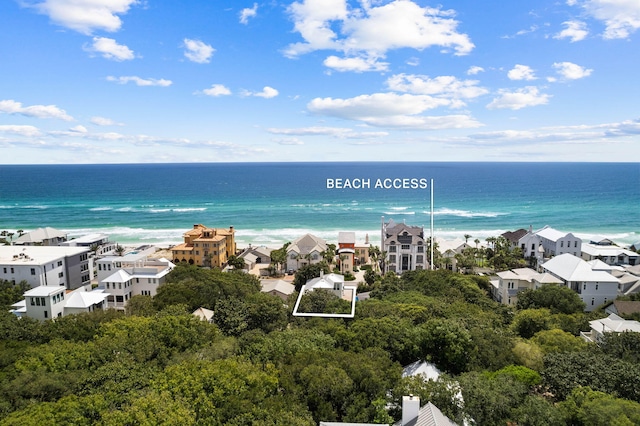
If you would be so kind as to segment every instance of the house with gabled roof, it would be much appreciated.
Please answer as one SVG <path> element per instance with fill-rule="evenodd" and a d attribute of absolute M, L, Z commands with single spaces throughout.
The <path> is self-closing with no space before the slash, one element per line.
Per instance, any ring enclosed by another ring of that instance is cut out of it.
<path fill-rule="evenodd" d="M 410 226 L 403 223 L 396 223 L 391 219 L 385 223 L 383 217 L 381 231 L 381 238 L 382 250 L 387 253 L 383 273 L 390 272 L 401 273 L 406 271 L 415 270 L 427 269 L 427 257 L 425 253 L 425 243 L 424 228 L 419 226 Z"/>
<path fill-rule="evenodd" d="M 615 314 L 611 313 L 608 317 L 591 321 L 589 322 L 591 329 L 590 331 L 580 333 L 582 338 L 589 342 L 595 342 L 597 343 L 602 341 L 606 333 L 636 332 L 640 334 L 640 322 L 632 320 L 626 320 Z"/>
<path fill-rule="evenodd" d="M 24 300 L 13 305 L 14 309 L 10 311 L 17 316 L 25 316 L 42 321 L 56 318 L 72 314 L 78 314 L 106 308 L 106 300 L 109 294 L 99 290 L 87 291 L 84 286 L 72 291 L 67 290 L 62 286 L 39 286 L 24 292 Z"/>
<path fill-rule="evenodd" d="M 613 244 L 605 244 L 599 243 L 597 244 L 590 243 L 582 245 L 582 258 L 587 261 L 595 260 L 599 260 L 609 265 L 633 265 L 640 264 L 640 254 L 620 247 Z"/>
<path fill-rule="evenodd" d="M 291 270 L 295 271 L 304 266 L 318 263 L 323 260 L 323 254 L 327 249 L 327 244 L 325 240 L 309 233 L 308 233 L 295 240 L 288 246 L 286 251 L 287 259 L 287 270 Z"/>
<path fill-rule="evenodd" d="M 534 231 L 530 228 L 529 232 L 519 239 L 519 244 L 525 258 L 534 258 L 539 259 L 541 252 L 544 258 L 549 258 L 566 253 L 581 257 L 582 240 L 572 234 L 557 230 L 547 225 L 539 230 Z"/>
<path fill-rule="evenodd" d="M 543 270 L 562 280 L 563 284 L 575 291 L 586 305 L 586 311 L 591 311 L 604 304 L 617 298 L 619 281 L 615 276 L 605 271 L 593 270 L 587 262 L 580 258 L 571 254 L 565 253 L 549 260 L 541 265 Z"/>
<path fill-rule="evenodd" d="M 23 234 L 15 240 L 14 245 L 37 246 L 57 246 L 68 240 L 66 233 L 50 227 L 45 227 L 43 228 L 39 228 Z"/>
<path fill-rule="evenodd" d="M 515 305 L 517 302 L 518 293 L 526 289 L 534 290 L 544 285 L 563 285 L 563 281 L 548 273 L 540 273 L 530 268 L 517 268 L 510 270 L 496 273 L 498 280 L 491 280 L 492 288 L 492 295 L 495 300 L 506 305 Z"/>

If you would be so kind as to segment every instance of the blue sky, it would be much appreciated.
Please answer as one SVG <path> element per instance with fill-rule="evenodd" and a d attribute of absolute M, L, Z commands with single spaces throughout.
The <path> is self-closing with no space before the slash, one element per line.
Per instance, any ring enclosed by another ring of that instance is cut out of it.
<path fill-rule="evenodd" d="M 314 0 L 251 2 L 144 0 L 7 0 L 0 2 L 0 164 L 285 161 L 640 161 L 640 0 L 538 0 L 376 1 Z"/>

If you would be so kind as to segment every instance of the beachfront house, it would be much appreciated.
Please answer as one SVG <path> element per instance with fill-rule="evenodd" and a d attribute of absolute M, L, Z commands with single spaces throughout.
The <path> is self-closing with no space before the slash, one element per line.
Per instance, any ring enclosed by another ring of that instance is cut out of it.
<path fill-rule="evenodd" d="M 40 286 L 47 286 L 62 287 L 68 289 L 74 289 L 84 286 L 90 285 L 92 274 L 89 262 L 89 250 L 84 247 L 37 246 L 0 246 L 0 279 L 16 283 L 26 281 L 32 288 Z"/>
<path fill-rule="evenodd" d="M 563 284 L 575 291 L 586 305 L 586 311 L 592 311 L 602 305 L 613 300 L 617 297 L 618 293 L 619 279 L 606 271 L 598 270 L 593 270 L 591 265 L 582 259 L 571 254 L 565 253 L 549 260 L 541 265 L 542 269 L 546 272 L 561 280 Z"/>
<path fill-rule="evenodd" d="M 327 242 L 323 239 L 308 233 L 292 242 L 287 248 L 286 253 L 286 269 L 295 271 L 304 266 L 318 263 L 323 260 L 323 255 L 327 248 Z"/>
<path fill-rule="evenodd" d="M 219 228 L 210 228 L 200 224 L 194 224 L 193 228 L 183 234 L 184 242 L 171 248 L 173 263 L 183 262 L 200 266 L 223 268 L 227 263 L 229 256 L 236 254 L 235 232 L 234 227 L 230 225 L 229 229 Z"/>
<path fill-rule="evenodd" d="M 391 219 L 385 223 L 383 217 L 381 231 L 382 250 L 387 253 L 383 273 L 390 272 L 401 273 L 411 270 L 419 270 L 427 268 L 427 260 L 423 227 L 406 225 L 405 223 L 396 223 Z"/>
<path fill-rule="evenodd" d="M 582 245 L 582 251 L 581 258 L 587 261 L 600 260 L 609 265 L 635 265 L 640 263 L 640 254 L 620 247 L 607 240 L 606 244 L 601 242 L 597 243 L 591 242 Z"/>
<path fill-rule="evenodd" d="M 355 232 L 338 232 L 338 252 L 339 268 L 342 273 L 353 273 L 356 258 L 355 253 L 355 249 L 356 239 Z"/>
<path fill-rule="evenodd" d="M 40 228 L 23 234 L 13 242 L 14 245 L 35 246 L 57 246 L 67 241 L 67 234 L 54 228 L 48 227 Z"/>
<path fill-rule="evenodd" d="M 548 259 L 552 257 L 567 253 L 577 256 L 581 256 L 582 240 L 571 233 L 567 233 L 556 230 L 548 226 L 546 226 L 541 229 L 536 231 L 529 230 L 524 236 L 519 239 L 519 244 L 525 258 L 533 258 L 538 259 L 538 266 L 544 258 Z"/>

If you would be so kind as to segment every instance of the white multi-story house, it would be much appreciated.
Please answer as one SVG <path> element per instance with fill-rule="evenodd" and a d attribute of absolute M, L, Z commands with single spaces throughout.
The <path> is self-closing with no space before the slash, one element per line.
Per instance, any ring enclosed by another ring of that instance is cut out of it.
<path fill-rule="evenodd" d="M 636 332 L 640 333 L 640 322 L 632 320 L 626 320 L 613 313 L 608 316 L 608 317 L 591 321 L 589 322 L 590 326 L 590 331 L 580 333 L 582 338 L 589 342 L 593 342 L 597 343 L 601 342 L 606 333 Z"/>
<path fill-rule="evenodd" d="M 36 319 L 41 321 L 60 317 L 72 314 L 91 312 L 97 309 L 104 309 L 108 295 L 100 290 L 88 291 L 83 287 L 70 291 L 61 286 L 39 286 L 24 292 L 25 299 L 13 305 L 14 309 L 10 310 L 17 316 L 25 316 Z"/>
<path fill-rule="evenodd" d="M 382 248 L 387 254 L 383 273 L 389 272 L 402 273 L 406 271 L 425 269 L 427 268 L 427 260 L 423 227 L 411 226 L 401 223 L 397 224 L 391 219 L 386 224 L 383 217 L 381 237 Z"/>
<path fill-rule="evenodd" d="M 609 265 L 634 265 L 639 264 L 640 254 L 631 251 L 612 244 L 605 245 L 601 244 L 588 243 L 582 245 L 582 251 L 581 258 L 587 261 L 600 260 Z"/>
<path fill-rule="evenodd" d="M 586 305 L 586 311 L 591 311 L 604 304 L 615 299 L 618 293 L 619 279 L 607 272 L 593 269 L 587 262 L 578 257 L 571 254 L 566 253 L 555 257 L 542 264 L 542 269 L 554 276 L 562 280 L 565 285 L 575 291 Z"/>
<path fill-rule="evenodd" d="M 107 300 L 109 308 L 124 309 L 131 297 L 137 295 L 155 296 L 159 286 L 165 282 L 167 276 L 176 265 L 166 259 L 139 259 L 130 263 L 124 261 L 119 257 L 111 257 L 98 260 L 98 266 L 99 282 L 98 288 L 110 294 Z"/>
<path fill-rule="evenodd" d="M 38 246 L 0 246 L 0 279 L 18 283 L 24 280 L 33 288 L 40 286 L 61 286 L 67 289 L 74 289 L 84 286 L 90 285 L 92 275 L 89 263 L 89 250 L 84 247 Z"/>
<path fill-rule="evenodd" d="M 534 290 L 539 288 L 544 285 L 560 285 L 564 284 L 561 280 L 548 273 L 541 273 L 529 268 L 519 268 L 497 273 L 498 280 L 491 280 L 492 286 L 492 294 L 495 300 L 506 305 L 515 305 L 517 302 L 518 293 L 523 290 L 528 289 Z"/>
<path fill-rule="evenodd" d="M 287 257 L 287 270 L 296 270 L 304 266 L 318 263 L 323 260 L 323 254 L 327 249 L 327 244 L 325 240 L 310 234 L 305 234 L 305 235 L 295 240 L 288 246 L 286 251 Z"/>
<path fill-rule="evenodd" d="M 541 254 L 545 258 L 549 258 L 567 253 L 580 257 L 581 256 L 582 240 L 571 233 L 567 233 L 556 230 L 548 226 L 534 232 L 530 228 L 529 232 L 519 239 L 519 244 L 525 258 L 534 258 L 539 259 L 539 263 Z"/>

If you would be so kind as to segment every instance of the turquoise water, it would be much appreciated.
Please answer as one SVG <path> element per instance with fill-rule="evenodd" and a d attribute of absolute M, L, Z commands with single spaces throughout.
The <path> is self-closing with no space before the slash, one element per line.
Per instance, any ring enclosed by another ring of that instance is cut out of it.
<path fill-rule="evenodd" d="M 339 231 L 355 231 L 360 241 L 368 234 L 373 242 L 378 242 L 381 217 L 428 227 L 430 222 L 430 189 L 395 189 L 373 188 L 377 179 L 434 179 L 434 229 L 437 237 L 448 239 L 461 238 L 467 233 L 481 240 L 508 230 L 548 225 L 586 238 L 596 235 L 606 236 L 622 244 L 640 242 L 640 164 L 634 163 L 268 163 L 0 166 L 0 230 L 29 230 L 46 225 L 66 231 L 73 237 L 95 232 L 106 232 L 113 241 L 125 244 L 174 244 L 181 241 L 183 232 L 199 222 L 212 227 L 235 227 L 240 245 L 252 244 L 278 246 L 309 231 L 334 242 Z M 327 179 L 370 180 L 370 188 L 327 189 Z"/>

